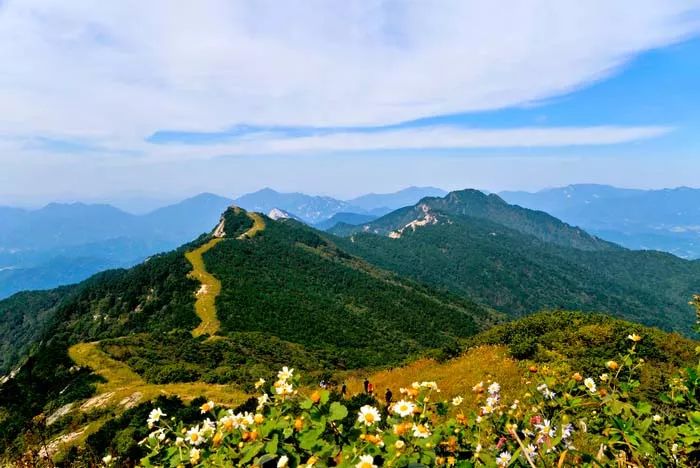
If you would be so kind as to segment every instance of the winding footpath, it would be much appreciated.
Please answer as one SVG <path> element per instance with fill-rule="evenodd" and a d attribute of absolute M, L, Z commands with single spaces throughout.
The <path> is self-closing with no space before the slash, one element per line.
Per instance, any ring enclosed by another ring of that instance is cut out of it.
<path fill-rule="evenodd" d="M 239 388 L 232 385 L 209 384 L 204 382 L 161 384 L 150 384 L 123 362 L 114 359 L 100 348 L 99 341 L 72 345 L 67 352 L 77 366 L 90 368 L 94 373 L 103 377 L 104 381 L 96 384 L 95 396 L 82 402 L 70 403 L 56 411 L 54 420 L 76 409 L 86 413 L 103 408 L 112 408 L 119 412 L 133 407 L 145 401 L 150 401 L 161 395 L 174 395 L 186 401 L 202 396 L 227 406 L 236 406 L 245 401 L 249 396 Z M 192 331 L 193 336 L 209 335 L 213 337 L 220 327 L 220 322 L 217 317 L 215 303 L 216 298 L 221 291 L 221 282 L 206 270 L 203 255 L 224 239 L 224 225 L 223 220 L 215 230 L 212 239 L 196 249 L 186 253 L 186 257 L 193 267 L 190 277 L 196 278 L 201 284 L 195 304 L 195 311 L 202 321 L 200 325 Z M 55 438 L 47 447 L 49 456 L 55 454 L 66 448 L 83 443 L 86 437 L 98 430 L 110 417 L 106 416 L 90 423 L 70 433 Z M 258 213 L 246 213 L 253 222 L 253 226 L 236 239 L 241 240 L 253 238 L 265 229 L 265 220 Z"/>
<path fill-rule="evenodd" d="M 204 335 L 214 336 L 220 328 L 220 322 L 217 317 L 215 300 L 221 291 L 221 282 L 206 270 L 203 255 L 224 239 L 225 234 L 223 220 L 214 231 L 214 238 L 196 249 L 185 254 L 193 269 L 188 276 L 198 280 L 202 284 L 196 294 L 195 311 L 201 322 L 192 332 L 193 337 Z M 249 239 L 254 237 L 265 229 L 265 220 L 257 213 L 250 213 L 246 214 L 253 222 L 253 226 L 236 238 L 239 240 Z"/>

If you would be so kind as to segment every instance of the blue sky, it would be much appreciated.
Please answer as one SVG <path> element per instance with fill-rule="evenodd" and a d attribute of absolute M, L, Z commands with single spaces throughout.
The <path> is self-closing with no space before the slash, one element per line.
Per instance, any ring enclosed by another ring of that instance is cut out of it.
<path fill-rule="evenodd" d="M 266 186 L 346 197 L 370 191 L 391 191 L 409 185 L 433 185 L 445 188 L 534 189 L 580 182 L 606 183 L 630 187 L 700 186 L 696 174 L 700 173 L 700 3 L 696 1 L 569 2 L 530 0 L 518 4 L 448 1 L 439 5 L 384 1 L 338 3 L 205 1 L 196 10 L 183 2 L 164 15 L 157 3 L 127 2 L 103 6 L 77 0 L 54 3 L 11 0 L 0 4 L 0 59 L 10 67 L 0 78 L 0 100 L 6 104 L 0 125 L 0 204 L 34 204 L 52 200 L 108 200 L 137 194 L 176 198 L 207 190 L 233 196 Z"/>

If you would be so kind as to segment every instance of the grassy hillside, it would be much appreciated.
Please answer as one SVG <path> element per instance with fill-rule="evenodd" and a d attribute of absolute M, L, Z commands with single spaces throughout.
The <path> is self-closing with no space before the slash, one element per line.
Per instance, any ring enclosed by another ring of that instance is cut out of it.
<path fill-rule="evenodd" d="M 538 314 L 496 327 L 470 338 L 463 353 L 450 360 L 419 359 L 401 366 L 377 370 L 334 371 L 328 374 L 335 382 L 346 382 L 348 390 L 347 399 L 331 394 L 331 401 L 340 401 L 352 412 L 340 422 L 349 428 L 354 424 L 360 405 L 369 404 L 382 408 L 384 392 L 388 387 L 394 391 L 394 400 L 407 397 L 400 394 L 399 387 L 410 388 L 413 382 L 435 381 L 442 391 L 433 395 L 435 403 L 445 402 L 441 413 L 429 421 L 431 428 L 446 416 L 466 415 L 470 422 L 464 428 L 465 432 L 474 429 L 474 415 L 484 403 L 485 395 L 471 390 L 478 382 L 499 382 L 500 398 L 509 406 L 515 399 L 524 402 L 529 398 L 524 392 L 544 381 L 573 382 L 570 377 L 577 372 L 587 376 L 594 376 L 602 388 L 598 375 L 610 372 L 608 361 L 613 359 L 621 363 L 630 346 L 628 335 L 638 333 L 642 340 L 635 345 L 636 355 L 646 361 L 634 371 L 641 385 L 624 398 L 625 404 L 641 405 L 640 398 L 670 419 L 674 409 L 660 398 L 679 369 L 693 363 L 695 342 L 679 336 L 602 315 L 560 311 Z M 201 417 L 198 406 L 205 400 L 194 400 L 191 407 L 177 400 L 162 399 L 136 406 L 85 439 L 88 450 L 73 453 L 78 460 L 90 453 L 102 454 L 110 453 L 124 461 L 127 457 L 138 459 L 148 453 L 135 443 L 145 436 L 144 422 L 151 408 L 160 407 L 192 425 Z M 309 380 L 310 370 L 302 363 L 308 356 L 293 351 L 285 343 L 272 341 L 267 351 L 274 361 L 289 356 L 288 364 L 304 377 L 300 391 L 307 394 L 317 389 L 318 374 Z M 572 419 L 584 418 L 590 422 L 591 415 L 584 416 L 586 405 L 576 408 L 577 399 L 561 411 Z M 362 382 L 366 376 L 378 391 L 376 400 L 362 393 Z M 237 337 L 243 350 L 254 343 L 266 343 L 258 337 L 243 334 Z M 538 403 L 545 415 L 555 416 L 555 401 Z M 583 450 L 598 450 L 598 445 L 591 446 L 580 431 L 577 440 Z M 252 372 L 249 377 L 251 383 L 267 373 Z M 453 397 L 463 397 L 463 402 L 456 407 L 449 403 Z M 485 446 L 495 444 L 498 438 L 485 436 Z M 257 404 L 255 400 L 239 409 L 252 410 Z M 270 418 L 276 414 L 274 409 L 260 411 Z M 505 421 L 512 421 L 519 413 L 510 411 Z M 174 349 L 172 345 L 164 344 L 163 356 Z M 193 340 L 192 336 L 172 337 L 173 345 L 178 339 Z M 262 390 L 249 386 L 248 390 L 254 395 Z M 575 393 L 579 390 L 568 383 L 568 392 Z M 201 344 L 214 346 L 216 342 L 199 340 Z M 348 429 L 347 436 L 351 438 L 359 435 Z M 563 395 L 557 398 L 556 404 L 566 401 Z M 590 423 L 590 431 L 598 430 L 596 424 Z M 103 347 L 109 349 L 114 345 L 111 341 Z M 644 414 L 649 417 L 650 406 Z M 387 429 L 385 437 L 393 432 Z M 388 416 L 382 411 L 382 419 Z"/>
<path fill-rule="evenodd" d="M 34 347 L 33 353 L 10 380 L 0 387 L 0 446 L 11 451 L 28 442 L 26 430 L 32 417 L 38 414 L 52 415 L 71 402 L 70 416 L 81 423 L 80 435 L 70 439 L 81 441 L 106 420 L 104 411 L 121 413 L 130 405 L 155 395 L 153 385 L 167 385 L 166 393 L 191 398 L 193 389 L 203 389 L 206 383 L 220 385 L 240 384 L 254 375 L 271 375 L 276 367 L 286 361 L 308 371 L 311 379 L 339 369 L 396 364 L 435 348 L 453 348 L 461 341 L 497 320 L 495 313 L 469 301 L 423 287 L 354 258 L 319 236 L 318 232 L 292 220 L 276 221 L 232 208 L 224 213 L 223 237 L 210 244 L 211 236 L 204 236 L 176 251 L 154 257 L 132 269 L 104 272 L 70 289 L 70 295 L 59 291 L 38 296 L 37 311 L 24 311 L 35 320 L 12 346 Z M 191 336 L 203 323 L 194 306 L 201 282 L 191 277 L 192 265 L 185 256 L 189 252 L 201 252 L 201 267 L 221 284 L 221 291 L 205 319 L 220 321 L 220 328 Z M 18 317 L 12 302 L 0 303 L 9 312 L 0 317 L 1 330 L 9 331 Z M 83 407 L 88 396 L 101 404 Z"/>

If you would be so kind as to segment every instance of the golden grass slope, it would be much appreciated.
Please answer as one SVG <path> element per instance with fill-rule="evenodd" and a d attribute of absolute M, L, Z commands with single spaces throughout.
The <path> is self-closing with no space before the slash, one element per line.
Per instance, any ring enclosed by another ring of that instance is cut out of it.
<path fill-rule="evenodd" d="M 504 398 L 511 399 L 520 397 L 517 389 L 521 389 L 524 376 L 524 368 L 515 360 L 508 357 L 506 348 L 502 346 L 480 346 L 469 350 L 460 357 L 441 363 L 431 359 L 421 359 L 404 366 L 368 374 L 355 374 L 347 379 L 348 393 L 352 395 L 363 391 L 363 382 L 365 375 L 374 386 L 376 397 L 382 402 L 387 388 L 392 389 L 394 401 L 400 399 L 399 388 L 410 387 L 412 382 L 435 381 L 441 390 L 440 398 L 464 397 L 465 403 L 476 409 L 478 403 L 471 388 L 479 382 L 495 381 L 501 385 L 501 393 Z"/>
<path fill-rule="evenodd" d="M 196 315 L 203 321 L 192 332 L 193 336 L 209 335 L 214 336 L 220 327 L 220 322 L 217 317 L 215 300 L 221 291 L 221 284 L 219 280 L 207 271 L 203 256 L 208 251 L 216 246 L 223 238 L 216 237 L 194 250 L 190 251 L 185 254 L 193 269 L 189 276 L 198 280 L 201 284 L 195 304 Z M 246 213 L 253 222 L 253 226 L 237 238 L 240 240 L 252 238 L 265 229 L 265 220 L 257 213 Z"/>
<path fill-rule="evenodd" d="M 213 238 L 213 239 L 194 250 L 188 252 L 184 255 L 191 264 L 193 268 L 189 275 L 200 282 L 201 286 L 197 293 L 195 305 L 195 309 L 197 316 L 203 321 L 191 332 L 194 337 L 206 334 L 212 336 L 220 329 L 220 322 L 217 317 L 215 301 L 221 290 L 221 282 L 207 271 L 202 255 L 208 251 L 224 239 L 220 238 Z"/>

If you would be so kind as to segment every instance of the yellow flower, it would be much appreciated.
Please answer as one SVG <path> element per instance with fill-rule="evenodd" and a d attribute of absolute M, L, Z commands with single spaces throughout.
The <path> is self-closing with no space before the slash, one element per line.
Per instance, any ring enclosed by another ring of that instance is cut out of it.
<path fill-rule="evenodd" d="M 264 417 L 262 414 L 258 413 L 254 415 L 254 421 L 256 424 L 260 424 L 264 421 Z"/>
<path fill-rule="evenodd" d="M 619 367 L 618 363 L 616 361 L 610 360 L 611 361 L 607 361 L 606 366 L 607 367 L 612 370 L 617 370 Z"/>
<path fill-rule="evenodd" d="M 634 342 L 639 342 L 642 338 L 642 337 L 635 333 L 628 335 L 627 338 L 628 339 Z"/>

